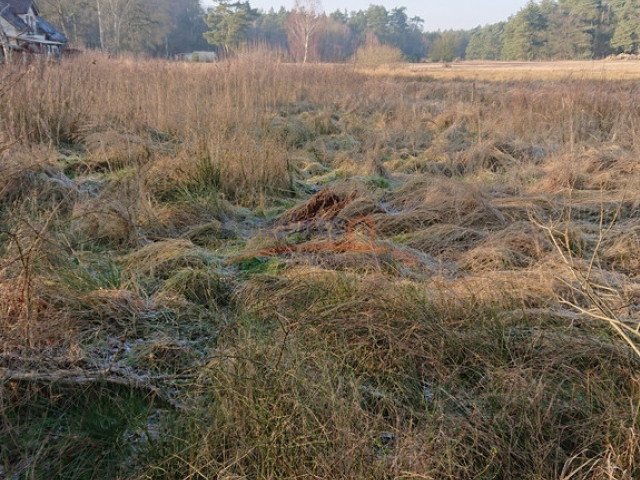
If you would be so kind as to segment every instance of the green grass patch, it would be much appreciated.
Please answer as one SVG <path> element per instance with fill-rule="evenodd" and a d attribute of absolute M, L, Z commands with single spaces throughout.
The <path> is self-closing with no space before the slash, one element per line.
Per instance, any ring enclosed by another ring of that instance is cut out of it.
<path fill-rule="evenodd" d="M 136 451 L 153 440 L 148 430 L 148 419 L 154 408 L 152 399 L 147 398 L 143 392 L 117 387 L 97 385 L 82 387 L 13 383 L 3 383 L 0 388 L 3 392 L 0 402 L 4 427 L 0 431 L 0 443 L 3 447 L 0 459 L 8 478 L 38 478 L 74 480 L 123 477 L 130 471 L 135 463 Z"/>

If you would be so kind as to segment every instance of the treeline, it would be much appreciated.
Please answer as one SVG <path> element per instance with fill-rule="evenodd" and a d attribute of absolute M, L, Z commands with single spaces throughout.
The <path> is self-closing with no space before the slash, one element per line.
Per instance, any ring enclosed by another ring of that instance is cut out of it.
<path fill-rule="evenodd" d="M 518 60 L 561 59 L 581 59 L 602 58 L 613 54 L 624 53 L 633 54 L 638 53 L 640 45 L 640 3 L 636 0 L 544 0 L 538 3 L 532 1 L 507 21 L 472 30 L 465 51 L 467 59 Z"/>
<path fill-rule="evenodd" d="M 121 51 L 145 52 L 157 56 L 170 56 L 181 52 L 216 49 L 220 54 L 230 54 L 242 44 L 265 44 L 279 49 L 297 61 L 343 61 L 353 57 L 361 46 L 383 46 L 394 48 L 405 61 L 451 61 L 457 59 L 509 60 L 576 59 L 602 58 L 617 53 L 638 53 L 640 49 L 640 2 L 636 0 L 555 0 L 531 1 L 516 14 L 505 21 L 470 30 L 423 32 L 423 19 L 409 16 L 404 6 L 388 10 L 380 5 L 371 5 L 365 10 L 324 13 L 318 0 L 297 0 L 292 9 L 261 11 L 252 8 L 249 2 L 219 1 L 205 12 L 198 0 L 40 0 L 39 4 L 44 17 L 58 26 L 73 43 L 114 53 Z"/>
<path fill-rule="evenodd" d="M 343 61 L 352 57 L 360 46 L 385 45 L 397 48 L 406 60 L 419 61 L 427 56 L 428 48 L 422 29 L 423 20 L 418 17 L 408 17 L 405 6 L 388 10 L 380 5 L 371 5 L 366 10 L 354 11 L 336 11 L 328 15 L 322 12 L 320 5 L 308 0 L 296 3 L 291 11 L 284 9 L 261 12 L 251 9 L 248 2 L 231 4 L 222 2 L 204 18 L 210 30 L 204 36 L 214 45 L 224 46 L 225 50 L 232 49 L 245 42 L 266 44 L 289 52 L 296 61 Z M 244 22 L 244 28 L 237 27 Z"/>
<path fill-rule="evenodd" d="M 204 13 L 198 0 L 39 0 L 38 5 L 43 17 L 62 31 L 74 46 L 100 49 L 116 55 L 121 51 L 145 53 L 155 56 L 170 56 L 177 53 L 210 48 L 203 36 L 207 28 L 204 22 Z"/>
<path fill-rule="evenodd" d="M 244 43 L 260 43 L 279 48 L 296 59 L 303 59 L 305 52 L 307 61 L 340 61 L 351 57 L 360 45 L 375 43 L 390 45 L 399 49 L 406 59 L 417 61 L 426 58 L 428 49 L 422 30 L 422 19 L 417 17 L 409 18 L 404 7 L 387 10 L 384 6 L 372 5 L 366 10 L 354 12 L 337 11 L 329 15 L 322 13 L 320 4 L 313 0 L 298 1 L 291 10 L 281 9 L 264 12 L 252 8 L 248 2 L 217 1 L 215 6 L 205 10 L 198 0 L 38 0 L 42 15 L 61 30 L 75 46 L 101 49 L 114 54 L 124 51 L 145 53 L 156 56 L 168 56 L 189 51 L 217 49 L 219 53 L 229 53 Z"/>
<path fill-rule="evenodd" d="M 636 0 L 543 0 L 539 2 L 531 1 L 516 14 L 507 20 L 468 31 L 448 31 L 425 34 L 429 48 L 429 59 L 436 61 L 451 61 L 455 59 L 482 60 L 527 60 L 597 59 L 622 53 L 631 54 L 640 54 L 640 2 Z"/>

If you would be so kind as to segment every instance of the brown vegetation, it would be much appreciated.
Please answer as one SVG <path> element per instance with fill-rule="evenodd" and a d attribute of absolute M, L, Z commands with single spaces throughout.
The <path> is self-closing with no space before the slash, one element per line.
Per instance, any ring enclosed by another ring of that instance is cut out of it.
<path fill-rule="evenodd" d="M 406 478 L 471 479 L 482 478 L 631 479 L 640 477 L 638 320 L 640 231 L 638 90 L 633 82 L 582 80 L 426 80 L 397 71 L 359 72 L 345 66 L 279 64 L 260 51 L 215 64 L 188 64 L 81 56 L 58 63 L 2 66 L 0 90 L 0 427 L 0 476 L 44 478 Z"/>

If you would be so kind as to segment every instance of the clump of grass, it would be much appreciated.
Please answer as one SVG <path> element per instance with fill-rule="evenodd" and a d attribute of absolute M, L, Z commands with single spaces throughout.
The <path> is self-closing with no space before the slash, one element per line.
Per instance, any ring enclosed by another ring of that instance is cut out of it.
<path fill-rule="evenodd" d="M 579 190 L 584 189 L 588 180 L 587 167 L 582 159 L 577 159 L 574 155 L 566 154 L 548 161 L 544 165 L 545 176 L 533 185 L 533 191 L 540 192 L 551 193 L 560 191 Z"/>
<path fill-rule="evenodd" d="M 76 252 L 76 255 L 65 265 L 48 271 L 47 274 L 50 281 L 55 280 L 56 284 L 59 288 L 73 292 L 82 293 L 102 289 L 118 289 L 122 287 L 123 282 L 121 266 L 117 263 L 115 259 L 107 257 L 100 252 L 96 253 L 88 252 Z"/>
<path fill-rule="evenodd" d="M 81 197 L 75 204 L 72 212 L 71 223 L 76 238 L 81 242 L 90 242 L 97 245 L 120 248 L 134 247 L 143 243 L 145 239 L 145 232 L 161 230 L 157 224 L 154 208 L 134 172 L 129 172 L 126 176 L 110 181 L 99 183 L 96 192 L 89 192 Z"/>
<path fill-rule="evenodd" d="M 512 270 L 525 267 L 529 265 L 528 258 L 520 253 L 505 246 L 478 246 L 463 254 L 458 263 L 460 269 L 474 272 L 478 272 L 496 270 Z"/>
<path fill-rule="evenodd" d="M 129 134 L 122 134 L 112 130 L 109 131 L 89 133 L 83 140 L 83 144 L 89 153 L 89 158 L 87 163 L 87 167 L 95 171 L 105 171 L 109 172 L 132 166 L 138 166 L 148 161 L 151 154 L 149 146 L 145 140 L 137 136 Z"/>
<path fill-rule="evenodd" d="M 477 244 L 486 237 L 486 233 L 482 231 L 444 223 L 446 224 L 437 224 L 422 230 L 405 235 L 394 237 L 395 241 L 399 241 L 408 246 L 432 255 L 444 258 L 449 258 L 455 256 L 457 252 L 465 251 Z"/>
<path fill-rule="evenodd" d="M 471 174 L 485 170 L 495 173 L 503 173 L 513 168 L 520 162 L 507 152 L 506 152 L 492 142 L 485 141 L 465 148 L 463 153 L 459 161 L 459 166 L 453 168 L 466 174 Z"/>
<path fill-rule="evenodd" d="M 215 266 L 219 260 L 210 252 L 195 245 L 190 241 L 185 239 L 172 239 L 151 243 L 127 255 L 123 260 L 127 273 L 133 277 L 140 276 L 164 281 L 172 277 L 175 271 L 181 269 L 205 269 L 210 266 Z"/>
<path fill-rule="evenodd" d="M 18 478 L 84 479 L 107 475 L 115 477 L 132 474 L 137 451 L 151 440 L 147 424 L 153 408 L 153 401 L 145 397 L 143 392 L 108 386 L 56 385 L 3 381 L 0 385 L 0 408 L 3 420 L 3 427 L 0 431 L 0 441 L 3 447 L 0 457 L 3 473 Z"/>
<path fill-rule="evenodd" d="M 485 195 L 474 186 L 458 181 L 446 179 L 421 179 L 413 183 L 409 183 L 393 194 L 390 202 L 391 208 L 395 209 L 397 213 L 382 215 L 374 215 L 378 231 L 388 235 L 395 235 L 409 232 L 441 223 L 447 223 L 466 227 L 483 226 L 487 227 L 504 225 L 505 220 L 502 214 L 490 204 Z"/>
<path fill-rule="evenodd" d="M 29 148 L 21 148 L 13 147 L 0 156 L 0 214 L 4 210 L 27 201 L 32 203 L 35 210 L 42 209 L 50 209 L 64 204 L 65 209 L 70 207 L 79 194 L 77 185 L 62 172 L 52 153 L 46 149 L 37 147 Z"/>
<path fill-rule="evenodd" d="M 542 233 L 530 224 L 514 223 L 507 228 L 491 234 L 483 241 L 462 255 L 459 265 L 463 270 L 473 271 L 496 270 L 511 270 L 533 266 L 535 262 L 542 260 L 544 256 L 552 250 L 551 243 Z"/>
<path fill-rule="evenodd" d="M 371 215 L 384 213 L 384 209 L 380 205 L 372 196 L 364 194 L 357 197 L 340 211 L 337 218 L 348 221 L 357 219 L 357 218 Z"/>
<path fill-rule="evenodd" d="M 200 158 L 182 151 L 177 162 L 175 156 L 162 155 L 157 157 L 144 171 L 144 176 L 146 188 L 157 200 L 162 202 L 191 201 L 200 196 L 205 197 L 220 191 L 220 173 L 214 165 L 207 159 Z"/>
<path fill-rule="evenodd" d="M 129 290 L 119 289 L 100 289 L 89 292 L 79 299 L 82 304 L 86 306 L 86 318 L 90 319 L 100 325 L 105 325 L 112 322 L 118 322 L 123 319 L 126 322 L 134 322 L 141 317 L 149 308 L 147 302 L 136 293 Z"/>
<path fill-rule="evenodd" d="M 191 268 L 181 269 L 174 272 L 164 283 L 162 289 L 182 295 L 191 302 L 202 305 L 210 309 L 216 309 L 228 304 L 232 286 L 229 278 L 224 276 L 217 268 L 199 268 L 195 269 Z"/>
<path fill-rule="evenodd" d="M 198 471 L 201 475 L 214 476 L 224 472 L 225 478 L 253 476 L 257 478 L 292 478 L 310 470 L 321 476 L 350 475 L 362 478 L 382 472 L 381 464 L 375 461 L 363 462 L 359 460 L 372 455 L 376 436 L 389 428 L 388 422 L 360 408 L 356 381 L 349 374 L 340 381 L 335 375 L 335 360 L 325 356 L 285 354 L 278 364 L 278 351 L 260 338 L 244 338 L 229 356 L 213 360 L 202 373 L 202 380 L 216 386 L 208 393 L 208 401 L 197 410 L 196 416 L 179 419 L 179 431 L 184 433 L 176 440 L 169 439 L 163 446 L 168 452 L 181 452 L 180 456 L 168 454 L 169 461 L 151 462 L 146 475 L 179 477 Z M 237 381 L 238 376 L 244 378 L 242 383 Z"/>
<path fill-rule="evenodd" d="M 206 223 L 197 225 L 192 225 L 190 229 L 183 235 L 195 244 L 202 247 L 213 247 L 221 244 L 221 240 L 225 238 L 227 239 L 235 237 L 235 233 L 224 229 L 221 222 L 215 219 Z"/>
<path fill-rule="evenodd" d="M 634 221 L 626 224 L 621 224 L 621 230 L 625 232 L 614 237 L 606 238 L 603 245 L 602 259 L 608 262 L 614 269 L 633 275 L 640 267 L 639 258 L 640 260 L 640 226 Z"/>

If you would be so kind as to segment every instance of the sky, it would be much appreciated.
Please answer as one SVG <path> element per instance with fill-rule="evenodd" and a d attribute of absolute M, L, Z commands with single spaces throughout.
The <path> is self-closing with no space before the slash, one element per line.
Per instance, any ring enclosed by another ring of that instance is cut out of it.
<path fill-rule="evenodd" d="M 453 29 L 468 29 L 508 19 L 526 4 L 529 0 L 352 0 L 348 2 L 339 0 L 321 0 L 326 13 L 330 13 L 338 9 L 351 11 L 358 10 L 366 10 L 370 4 L 383 5 L 388 10 L 403 6 L 407 8 L 407 15 L 411 17 L 418 16 L 424 19 L 424 30 L 431 31 Z M 290 10 L 293 5 L 293 0 L 248 0 L 252 7 L 267 11 L 273 6 L 276 10 L 283 6 Z M 213 4 L 212 0 L 202 0 L 205 6 Z"/>

